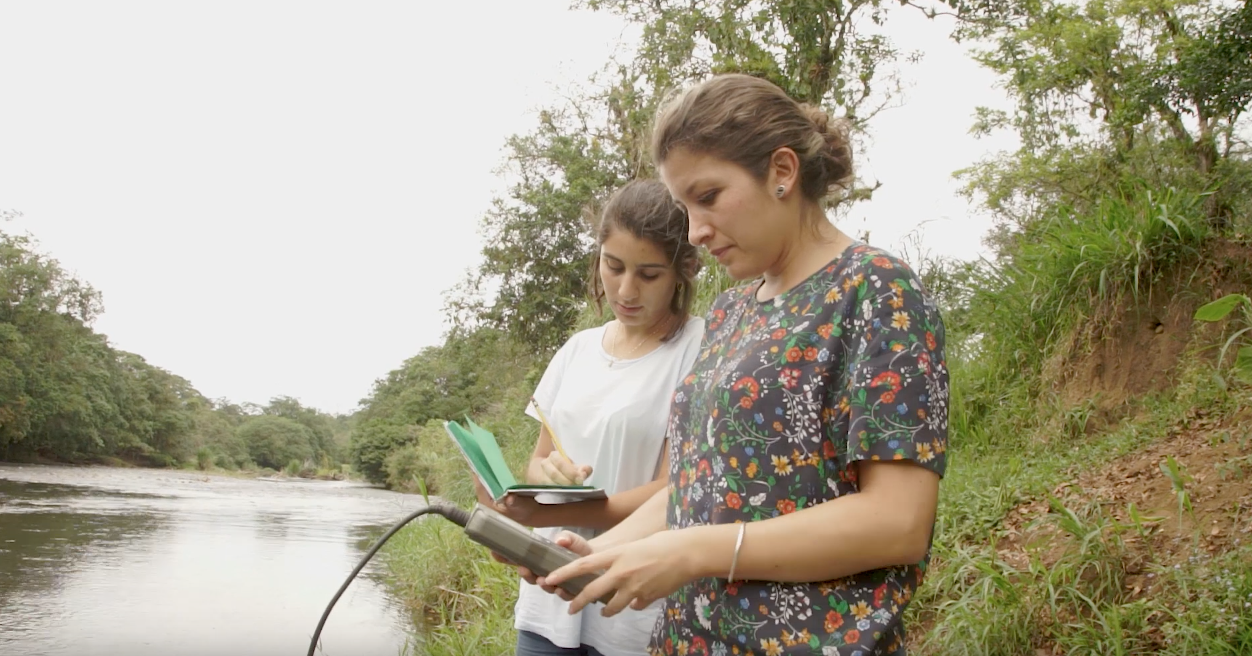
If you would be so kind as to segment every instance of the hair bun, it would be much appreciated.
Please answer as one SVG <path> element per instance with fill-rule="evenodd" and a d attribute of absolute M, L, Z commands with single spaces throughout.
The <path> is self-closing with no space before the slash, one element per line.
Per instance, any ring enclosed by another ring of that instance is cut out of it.
<path fill-rule="evenodd" d="M 851 124 L 847 118 L 832 118 L 822 107 L 803 103 L 801 107 L 803 114 L 812 124 L 825 141 L 828 147 L 841 152 L 847 148 L 850 140 Z"/>
<path fill-rule="evenodd" d="M 801 103 L 801 109 L 805 117 L 812 122 L 818 131 L 825 134 L 830 122 L 830 117 L 828 113 L 819 106 L 812 105 L 807 103 Z"/>
<path fill-rule="evenodd" d="M 817 177 L 828 193 L 833 190 L 847 191 L 852 181 L 852 155 L 850 145 L 851 123 L 846 119 L 834 119 L 821 107 L 806 103 L 799 103 L 801 113 L 811 122 L 820 141 L 814 143 L 821 172 Z"/>

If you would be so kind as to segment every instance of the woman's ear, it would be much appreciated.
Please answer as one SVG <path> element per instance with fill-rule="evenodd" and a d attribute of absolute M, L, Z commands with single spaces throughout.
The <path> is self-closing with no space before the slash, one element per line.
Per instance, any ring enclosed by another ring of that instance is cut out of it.
<path fill-rule="evenodd" d="M 796 188 L 800 181 L 800 164 L 797 154 L 790 148 L 785 146 L 777 149 L 770 155 L 768 176 L 768 189 L 778 197 L 782 197 Z M 781 188 L 784 193 L 776 193 Z"/>

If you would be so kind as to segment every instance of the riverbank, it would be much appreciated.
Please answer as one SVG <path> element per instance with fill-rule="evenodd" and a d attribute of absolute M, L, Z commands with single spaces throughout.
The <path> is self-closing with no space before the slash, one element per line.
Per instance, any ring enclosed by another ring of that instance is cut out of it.
<path fill-rule="evenodd" d="M 411 524 L 391 538 L 380 553 L 387 565 L 389 584 L 417 622 L 414 650 L 405 656 L 510 655 L 514 652 L 513 609 L 520 583 L 515 570 L 492 559 L 485 548 L 468 539 L 457 525 L 437 518 L 424 518 Z M 468 467 L 449 439 L 429 440 L 421 469 L 428 492 L 462 508 L 471 508 L 476 501 Z M 511 470 L 521 472 L 531 450 L 535 421 L 521 413 L 509 413 L 503 405 L 475 420 L 495 434 Z"/>
<path fill-rule="evenodd" d="M 281 478 L 368 483 L 347 465 L 341 465 L 337 468 L 305 466 L 278 470 L 266 467 L 223 468 L 211 463 L 185 462 L 179 465 L 161 465 L 144 458 L 127 458 L 111 456 L 93 456 L 75 459 L 62 459 L 45 457 L 37 454 L 6 460 L 0 460 L 0 464 L 27 464 L 72 467 L 95 467 L 129 469 L 146 469 L 180 471 L 195 471 L 218 476 L 247 479 L 266 478 Z"/>

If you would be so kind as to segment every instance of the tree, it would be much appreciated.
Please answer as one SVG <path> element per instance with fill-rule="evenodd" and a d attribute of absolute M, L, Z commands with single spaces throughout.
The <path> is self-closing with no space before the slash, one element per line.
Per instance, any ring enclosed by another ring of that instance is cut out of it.
<path fill-rule="evenodd" d="M 334 447 L 333 440 L 334 428 L 330 416 L 315 409 L 302 406 L 298 400 L 287 396 L 273 398 L 263 411 L 265 415 L 284 417 L 300 424 L 308 430 L 310 437 L 310 443 L 314 451 L 314 457 L 320 457 L 325 456 L 329 458 L 333 455 Z"/>
<path fill-rule="evenodd" d="M 705 2 L 662 0 L 587 0 L 581 6 L 615 13 L 642 27 L 639 49 L 631 60 L 611 62 L 584 88 L 573 91 L 564 104 L 542 111 L 535 131 L 508 140 L 507 171 L 515 180 L 483 219 L 483 265 L 452 293 L 447 308 L 456 331 L 487 325 L 500 328 L 540 353 L 549 353 L 567 338 L 584 306 L 591 241 L 586 218 L 618 185 L 653 173 L 647 147 L 651 119 L 662 97 L 679 85 L 712 72 L 739 71 L 770 78 L 798 99 L 847 115 L 860 130 L 895 97 L 898 88 L 893 65 L 902 54 L 885 35 L 873 31 L 884 24 L 889 3 L 878 0 L 796 0 Z M 873 189 L 859 186 L 852 194 L 853 199 L 868 198 Z"/>
<path fill-rule="evenodd" d="M 35 455 L 70 460 L 117 456 L 152 465 L 171 465 L 189 458 L 197 448 L 213 443 L 229 465 L 244 464 L 250 457 L 234 433 L 247 410 L 228 404 L 216 408 L 184 379 L 145 361 L 141 356 L 112 348 L 106 337 L 93 331 L 90 324 L 103 309 L 99 292 L 64 271 L 56 261 L 40 253 L 31 239 L 0 232 L 0 457 L 7 458 Z M 329 448 L 331 432 L 322 415 L 323 429 L 318 430 L 318 413 L 281 400 L 274 404 L 274 411 L 308 422 L 318 448 Z"/>
<path fill-rule="evenodd" d="M 992 3 L 979 0 L 949 0 L 962 20 L 953 36 L 959 40 L 975 39 L 991 45 L 976 51 L 975 59 L 999 75 L 1016 106 L 1009 112 L 980 109 L 975 132 L 982 135 L 997 129 L 1012 129 L 1021 138 L 1021 149 L 1012 157 L 985 162 L 965 173 L 972 193 L 984 194 L 989 207 L 1017 229 L 1034 218 L 1039 209 L 1059 202 L 1085 206 L 1130 178 L 1233 192 L 1213 195 L 1208 213 L 1219 222 L 1232 211 L 1226 200 L 1239 191 L 1231 186 L 1247 173 L 1240 164 L 1236 126 L 1252 98 L 1252 11 L 1246 1 L 1241 5 L 1203 0 L 1088 0 L 1078 3 L 1053 0 L 1014 0 Z"/>
<path fill-rule="evenodd" d="M 626 172 L 619 157 L 588 129 L 587 117 L 572 111 L 542 111 L 538 129 L 528 135 L 509 138 L 507 171 L 518 179 L 509 187 L 508 198 L 497 198 L 483 220 L 483 263 L 448 305 L 461 331 L 481 325 L 498 326 L 538 351 L 552 351 L 564 341 L 580 310 L 592 244 L 586 220 L 586 210 L 625 179 Z M 495 286 L 494 297 L 485 302 L 480 299 L 483 288 Z"/>
<path fill-rule="evenodd" d="M 304 462 L 313 456 L 313 436 L 305 426 L 289 418 L 271 415 L 265 415 L 250 418 L 239 426 L 237 433 L 240 439 L 247 444 L 250 456 L 259 466 L 282 470 L 290 461 Z"/>
<path fill-rule="evenodd" d="M 362 402 L 351 437 L 353 462 L 357 469 L 371 481 L 380 483 L 386 480 L 385 460 L 392 451 L 417 442 L 421 427 L 434 420 L 448 420 L 484 412 L 503 400 L 507 393 L 535 373 L 540 360 L 503 331 L 483 327 L 473 331 L 449 335 L 442 345 L 427 348 L 375 383 L 371 395 Z"/>
<path fill-rule="evenodd" d="M 591 9 L 611 11 L 642 27 L 641 45 L 633 66 L 648 79 L 654 97 L 693 79 L 720 72 L 741 72 L 768 78 L 800 101 L 823 106 L 849 118 L 859 130 L 894 99 L 899 89 L 893 65 L 902 54 L 886 34 L 874 29 L 883 27 L 893 3 L 877 0 L 732 0 L 720 2 L 665 0 L 585 0 L 580 5 Z"/>
<path fill-rule="evenodd" d="M 65 272 L 57 262 L 38 252 L 29 238 L 0 232 L 0 326 L 6 326 L 0 334 L 0 366 L 7 397 L 0 404 L 0 437 L 7 455 L 16 449 L 29 452 L 44 451 L 62 458 L 100 451 L 105 444 L 103 432 L 110 421 L 116 421 L 116 409 L 108 390 L 110 349 L 88 326 L 100 310 L 100 296 L 94 289 Z"/>

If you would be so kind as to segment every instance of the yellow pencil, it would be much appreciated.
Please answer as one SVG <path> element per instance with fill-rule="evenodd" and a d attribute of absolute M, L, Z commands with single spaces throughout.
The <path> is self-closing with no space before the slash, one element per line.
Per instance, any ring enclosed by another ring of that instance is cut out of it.
<path fill-rule="evenodd" d="M 568 460 L 571 460 L 563 448 L 555 432 L 547 420 L 539 405 L 532 395 L 531 401 L 540 419 L 542 424 L 547 430 L 551 438 L 554 445 L 560 454 Z"/>

